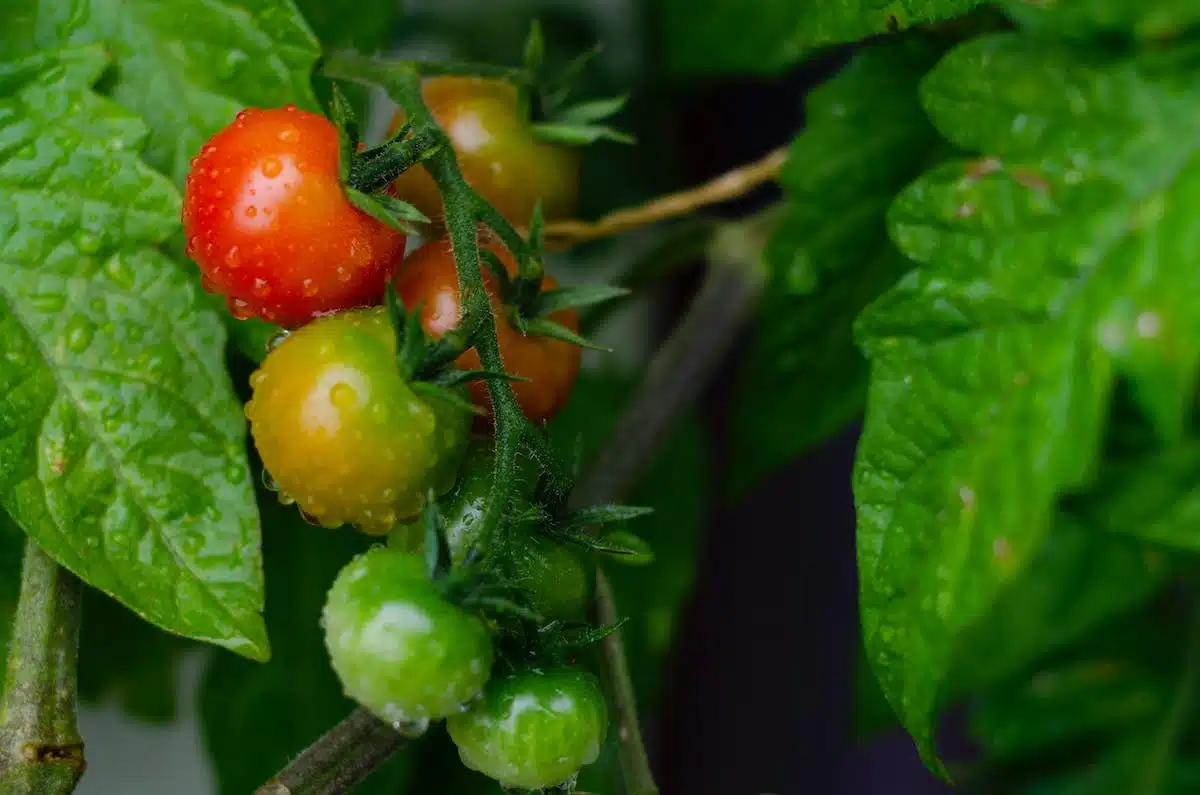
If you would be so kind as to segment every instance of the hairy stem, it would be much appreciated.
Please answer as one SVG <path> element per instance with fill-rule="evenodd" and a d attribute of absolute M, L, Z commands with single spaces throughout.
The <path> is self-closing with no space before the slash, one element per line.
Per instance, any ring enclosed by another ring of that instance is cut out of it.
<path fill-rule="evenodd" d="M 727 172 L 710 181 L 690 189 L 660 197 L 638 206 L 621 209 L 592 222 L 571 220 L 548 223 L 545 228 L 546 247 L 550 249 L 564 249 L 586 242 L 623 233 L 647 225 L 692 214 L 702 208 L 740 197 L 777 177 L 787 158 L 786 146 L 772 151 L 760 159 Z"/>
<path fill-rule="evenodd" d="M 81 617 L 82 585 L 74 575 L 59 566 L 31 539 L 26 541 L 19 600 L 13 626 L 3 700 L 0 706 L 0 791 L 7 795 L 64 795 L 73 791 L 85 768 L 83 744 L 76 725 L 78 639 Z"/>
<path fill-rule="evenodd" d="M 360 708 L 316 741 L 283 770 L 256 791 L 254 795 L 340 795 L 349 791 L 390 758 L 408 739 L 379 720 L 366 710 Z"/>

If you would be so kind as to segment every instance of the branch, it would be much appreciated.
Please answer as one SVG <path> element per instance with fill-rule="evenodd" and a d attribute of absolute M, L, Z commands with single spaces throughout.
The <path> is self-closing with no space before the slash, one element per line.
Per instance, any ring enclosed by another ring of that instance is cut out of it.
<path fill-rule="evenodd" d="M 26 541 L 19 600 L 13 627 L 3 701 L 0 707 L 0 791 L 8 795 L 66 795 L 73 791 L 85 768 L 83 745 L 76 723 L 77 663 L 82 594 L 82 583 L 72 574 L 59 566 L 31 539 Z"/>
<path fill-rule="evenodd" d="M 757 262 L 772 218 L 762 215 L 721 230 L 710 248 L 710 265 L 705 281 L 683 320 L 652 359 L 647 376 L 618 421 L 615 430 L 602 450 L 592 459 L 570 498 L 578 506 L 622 501 L 657 453 L 682 412 L 693 404 L 706 387 L 757 304 L 764 281 Z M 606 636 L 601 645 L 606 690 L 612 700 L 619 742 L 619 753 L 628 795 L 657 795 L 658 791 L 644 745 L 621 630 Z M 612 590 L 602 570 L 598 569 L 593 609 L 597 623 L 614 624 L 620 616 Z"/>
<path fill-rule="evenodd" d="M 551 249 L 563 249 L 600 238 L 617 235 L 630 230 L 669 219 L 689 215 L 702 208 L 741 197 L 778 176 L 787 158 L 787 147 L 782 147 L 774 150 L 759 160 L 736 168 L 706 183 L 690 189 L 660 197 L 638 206 L 622 209 L 591 222 L 573 220 L 548 223 L 545 228 L 546 248 Z"/>
<path fill-rule="evenodd" d="M 349 791 L 390 758 L 408 739 L 361 707 L 316 741 L 282 771 L 257 790 L 254 795 L 340 795 Z"/>

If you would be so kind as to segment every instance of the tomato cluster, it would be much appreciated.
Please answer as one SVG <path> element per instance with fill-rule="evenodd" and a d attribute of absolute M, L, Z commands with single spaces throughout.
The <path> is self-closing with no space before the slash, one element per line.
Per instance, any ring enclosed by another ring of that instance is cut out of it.
<path fill-rule="evenodd" d="M 543 654 L 544 668 L 497 668 L 497 618 L 466 597 L 498 582 L 514 595 L 521 620 L 583 625 L 593 572 L 585 555 L 536 521 L 539 472 L 524 472 L 506 505 L 504 530 L 485 552 L 478 528 L 490 496 L 494 462 L 487 423 L 478 424 L 472 441 L 472 402 L 486 418 L 492 403 L 483 382 L 445 376 L 483 369 L 477 350 L 468 346 L 453 363 L 414 367 L 408 338 L 419 320 L 425 353 L 464 319 L 454 252 L 434 223 L 429 240 L 410 254 L 402 224 L 386 222 L 348 183 L 353 170 L 342 158 L 353 157 L 333 121 L 290 106 L 271 110 L 247 109 L 208 141 L 191 163 L 183 210 L 188 255 L 199 265 L 205 289 L 223 296 L 236 318 L 258 317 L 284 327 L 251 378 L 252 395 L 244 410 L 270 486 L 313 523 L 332 528 L 347 524 L 391 540 L 350 561 L 330 588 L 322 621 L 330 660 L 348 695 L 396 727 L 419 732 L 431 721 L 447 718 L 465 764 L 489 774 L 507 787 L 542 788 L 562 783 L 595 758 L 607 727 L 603 698 L 593 676 Z M 450 78 L 427 82 L 424 98 L 451 140 L 468 184 L 514 223 L 527 224 L 538 200 L 549 217 L 571 213 L 577 188 L 577 155 L 565 147 L 535 141 L 517 115 L 516 90 L 503 82 Z M 508 269 L 508 280 L 483 268 L 500 356 L 522 411 L 533 423 L 548 420 L 568 399 L 580 369 L 580 349 L 571 342 L 527 333 L 515 291 L 508 290 L 519 270 L 513 253 L 489 240 L 480 245 Z M 436 217 L 441 198 L 429 174 L 418 165 L 381 189 Z M 390 282 L 413 323 L 402 323 L 382 306 Z M 431 536 L 447 549 L 450 562 L 435 565 L 421 552 Z M 578 331 L 577 312 L 565 308 L 546 318 L 569 332 Z M 436 535 L 428 536 L 429 496 L 438 497 Z M 546 275 L 541 289 L 554 289 L 555 281 Z"/>

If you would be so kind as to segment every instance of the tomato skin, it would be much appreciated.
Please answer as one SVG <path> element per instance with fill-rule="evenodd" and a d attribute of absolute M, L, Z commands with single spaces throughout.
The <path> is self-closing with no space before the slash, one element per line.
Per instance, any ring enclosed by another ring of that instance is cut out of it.
<path fill-rule="evenodd" d="M 405 236 L 350 205 L 337 173 L 339 152 L 336 127 L 323 116 L 289 107 L 242 110 L 231 124 L 212 136 L 194 159 L 186 183 L 182 217 L 187 238 L 187 254 L 199 264 L 207 288 L 225 296 L 235 317 L 255 317 L 293 328 L 329 312 L 381 303 L 388 274 L 404 254 Z"/>
<path fill-rule="evenodd" d="M 604 696 L 597 679 L 591 674 L 578 668 L 538 669 L 533 668 L 493 679 L 484 690 L 484 697 L 467 711 L 447 718 L 447 727 L 465 765 L 494 779 L 506 788 L 535 790 L 552 787 L 570 780 L 580 768 L 595 761 L 607 731 L 608 719 Z"/>
<path fill-rule="evenodd" d="M 545 220 L 567 219 L 574 213 L 579 189 L 580 155 L 574 147 L 537 140 L 519 114 L 516 88 L 510 83 L 493 79 L 448 76 L 429 78 L 423 82 L 423 96 L 434 118 L 450 138 L 463 176 L 470 185 L 514 225 L 527 226 L 536 202 L 540 197 Z M 442 199 L 433 180 L 423 165 L 404 172 L 392 185 L 395 195 L 414 205 L 433 220 L 443 217 Z M 400 110 L 392 120 L 391 132 L 398 130 L 405 117 Z M 440 222 L 432 232 L 436 237 L 445 233 Z"/>
<path fill-rule="evenodd" d="M 481 262 L 486 287 L 495 310 L 497 338 L 501 357 L 508 373 L 530 379 L 511 383 L 517 400 L 525 415 L 533 422 L 547 422 L 568 401 L 579 372 L 582 349 L 573 344 L 541 336 L 522 334 L 509 323 L 496 293 L 495 284 L 485 264 Z M 457 275 L 449 240 L 433 240 L 413 252 L 398 268 L 394 280 L 397 293 L 406 307 L 412 308 L 421 303 L 421 321 L 426 332 L 435 339 L 456 327 L 462 318 Z M 487 384 L 478 380 L 469 385 L 475 405 L 491 412 L 491 402 Z M 481 246 L 496 254 L 512 275 L 516 273 L 516 262 L 506 248 L 496 243 L 486 243 Z M 549 319 L 578 332 L 579 322 L 577 310 L 567 309 L 552 314 Z M 456 362 L 459 369 L 481 369 L 478 353 L 470 348 Z M 542 289 L 553 289 L 556 281 L 547 274 L 543 280 Z"/>
<path fill-rule="evenodd" d="M 429 722 L 457 712 L 480 693 L 490 676 L 494 653 L 490 635 L 481 620 L 444 600 L 426 578 L 421 558 L 383 547 L 376 547 L 354 558 L 339 574 L 329 591 L 322 618 L 326 645 L 332 665 L 348 695 L 383 720 L 410 730 L 423 730 Z"/>
<path fill-rule="evenodd" d="M 349 522 L 372 534 L 388 533 L 395 520 L 417 515 L 430 487 L 442 494 L 451 487 L 469 437 L 470 415 L 444 402 L 419 398 L 401 377 L 394 360 L 395 338 L 384 308 L 373 308 L 342 313 L 320 319 L 292 333 L 270 353 L 250 379 L 254 394 L 245 409 L 251 432 L 266 469 L 283 492 L 296 501 L 304 512 L 324 525 L 333 527 Z"/>

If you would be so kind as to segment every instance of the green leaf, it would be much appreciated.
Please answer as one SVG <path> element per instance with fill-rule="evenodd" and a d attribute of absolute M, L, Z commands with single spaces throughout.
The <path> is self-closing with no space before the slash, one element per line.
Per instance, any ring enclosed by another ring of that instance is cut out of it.
<path fill-rule="evenodd" d="M 1200 634 L 1195 616 L 1187 617 L 1159 606 L 1154 612 L 1137 617 L 1136 623 L 1112 628 L 1113 636 L 1097 650 L 1034 674 L 1028 684 L 1020 683 L 985 700 L 972 723 L 992 757 L 991 766 L 1009 756 L 1036 753 L 1031 762 L 986 777 L 1002 781 L 1003 791 L 1023 795 L 1110 795 L 1114 793 L 1185 795 L 1200 787 L 1200 767 L 1189 744 L 1196 727 L 1195 700 L 1200 672 Z"/>
<path fill-rule="evenodd" d="M 1187 208 L 1200 190 L 1200 173 L 1192 157 L 1200 115 L 1200 95 L 1192 83 L 1142 70 L 1135 61 L 1093 59 L 1050 42 L 1005 33 L 968 42 L 943 59 L 923 84 L 924 103 L 939 130 L 959 146 L 989 154 L 988 158 L 940 165 L 900 195 L 889 214 L 893 239 L 918 266 L 859 318 L 858 335 L 871 364 L 868 410 L 854 475 L 864 630 L 875 671 L 927 760 L 934 761 L 932 712 L 958 636 L 984 616 L 1042 546 L 1058 497 L 1091 481 L 1116 377 L 1128 377 L 1137 403 L 1164 439 L 1176 438 L 1183 430 L 1200 354 L 1200 268 L 1195 267 L 1200 235 Z"/>
<path fill-rule="evenodd" d="M 568 124 L 590 124 L 601 121 L 619 113 L 624 107 L 628 100 L 628 96 L 618 96 L 609 98 L 585 101 L 559 111 L 556 115 L 556 121 Z"/>
<path fill-rule="evenodd" d="M 1174 675 L 1183 660 L 1178 631 L 1161 619 L 1162 606 L 1103 625 L 1088 641 L 1062 654 L 1055 659 L 988 691 L 974 703 L 971 713 L 971 732 L 983 745 L 990 759 L 1008 760 L 1038 755 L 1085 740 L 1113 734 L 1143 725 L 1165 711 L 1174 692 Z"/>
<path fill-rule="evenodd" d="M 392 0 L 355 0 L 352 9 L 345 4 L 323 0 L 295 0 L 295 4 L 321 44 L 324 52 L 347 48 L 370 55 L 382 52 L 392 43 L 396 25 L 402 15 L 403 4 Z M 363 86 L 348 84 L 339 86 L 363 120 L 367 117 L 369 91 Z M 332 81 L 318 74 L 314 79 L 317 96 L 321 107 L 327 107 L 332 97 Z"/>
<path fill-rule="evenodd" d="M 257 789 L 301 751 L 350 713 L 357 706 L 345 696 L 329 662 L 319 621 L 327 590 L 342 567 L 371 544 L 370 538 L 350 530 L 328 531 L 305 524 L 295 508 L 280 505 L 274 495 L 260 491 L 268 590 L 267 622 L 276 652 L 269 664 L 253 664 L 229 654 L 217 654 L 203 680 L 199 697 L 203 737 L 211 755 L 221 795 L 244 795 Z M 407 765 L 403 754 L 376 771 L 355 793 L 367 795 L 396 795 L 407 778 Z"/>
<path fill-rule="evenodd" d="M 683 602 L 691 592 L 697 563 L 697 546 L 709 508 L 706 487 L 708 474 L 705 440 L 695 414 L 685 415 L 628 499 L 630 503 L 652 507 L 655 512 L 636 520 L 638 535 L 656 552 L 653 564 L 642 567 L 612 565 L 605 568 L 614 590 L 619 615 L 631 618 L 622 631 L 641 708 L 653 710 L 658 700 L 662 668 L 674 637 Z M 551 424 L 552 437 L 564 457 L 571 458 L 578 440 L 585 462 L 607 439 L 618 416 L 637 384 L 633 380 L 584 372 L 570 401 Z"/>
<path fill-rule="evenodd" d="M 153 623 L 178 634 L 222 645 L 257 659 L 267 657 L 258 525 L 245 456 L 245 423 L 224 369 L 222 329 L 191 280 L 153 246 L 178 228 L 180 200 L 173 187 L 136 157 L 146 131 L 134 117 L 87 88 L 107 66 L 101 47 L 37 54 L 20 63 L 0 65 L 0 324 L 4 348 L 0 376 L 0 501 L 21 527 L 61 564 Z"/>
<path fill-rule="evenodd" d="M 893 33 L 921 24 L 962 16 L 981 4 L 979 0 L 825 0 L 821 2 L 799 2 L 792 0 L 706 0 L 700 4 L 691 0 L 662 0 L 660 31 L 664 31 L 665 64 L 670 71 L 686 74 L 742 72 L 769 74 L 781 72 L 820 47 L 865 39 L 877 34 Z"/>
<path fill-rule="evenodd" d="M 651 546 L 638 536 L 628 531 L 617 531 L 604 535 L 599 541 L 600 545 L 599 549 L 606 550 L 609 557 L 616 563 L 628 566 L 646 566 L 654 563 L 655 553 Z"/>
<path fill-rule="evenodd" d="M 939 52 L 920 43 L 909 43 L 863 49 L 841 73 L 809 95 L 806 127 L 792 145 L 780 181 L 788 194 L 787 211 L 765 249 L 770 271 L 760 317 L 738 380 L 728 488 L 739 496 L 774 469 L 839 432 L 862 413 L 868 369 L 852 338 L 852 319 L 904 272 L 907 263 L 888 240 L 884 213 L 897 191 L 917 176 L 940 145 L 918 102 L 917 83 L 935 61 Z"/>
<path fill-rule="evenodd" d="M 53 0 L 6 0 L 0 15 L 0 35 L 5 53 L 28 54 L 64 46 L 102 45 L 116 63 L 105 88 L 115 100 L 144 119 L 150 131 L 144 157 L 182 187 L 191 160 L 209 136 L 232 121 L 236 113 L 245 106 L 275 107 L 291 102 L 311 110 L 317 109 L 309 78 L 320 51 L 318 43 L 290 0 L 226 0 L 220 3 L 185 0 L 162 3 L 155 0 L 81 0 L 66 4 Z"/>
<path fill-rule="evenodd" d="M 1103 34 L 1127 34 L 1138 39 L 1149 40 L 1178 38 L 1200 22 L 1200 7 L 1192 0 L 1075 0 L 1065 3 L 1014 2 L 1010 0 L 1002 5 L 1007 14 L 1021 25 L 1041 31 L 1080 37 L 1093 37 Z"/>
<path fill-rule="evenodd" d="M 1124 461 L 1107 468 L 1102 474 L 1096 492 L 1099 498 L 1082 503 L 1077 510 L 1095 526 L 1117 533 L 1125 533 L 1145 540 L 1192 551 L 1200 551 L 1200 442 L 1190 440 L 1147 457 Z"/>
<path fill-rule="evenodd" d="M 618 504 L 596 505 L 584 507 L 571 512 L 567 519 L 568 524 L 576 526 L 586 526 L 633 520 L 653 513 L 653 508 L 645 506 L 637 506 Z"/>

